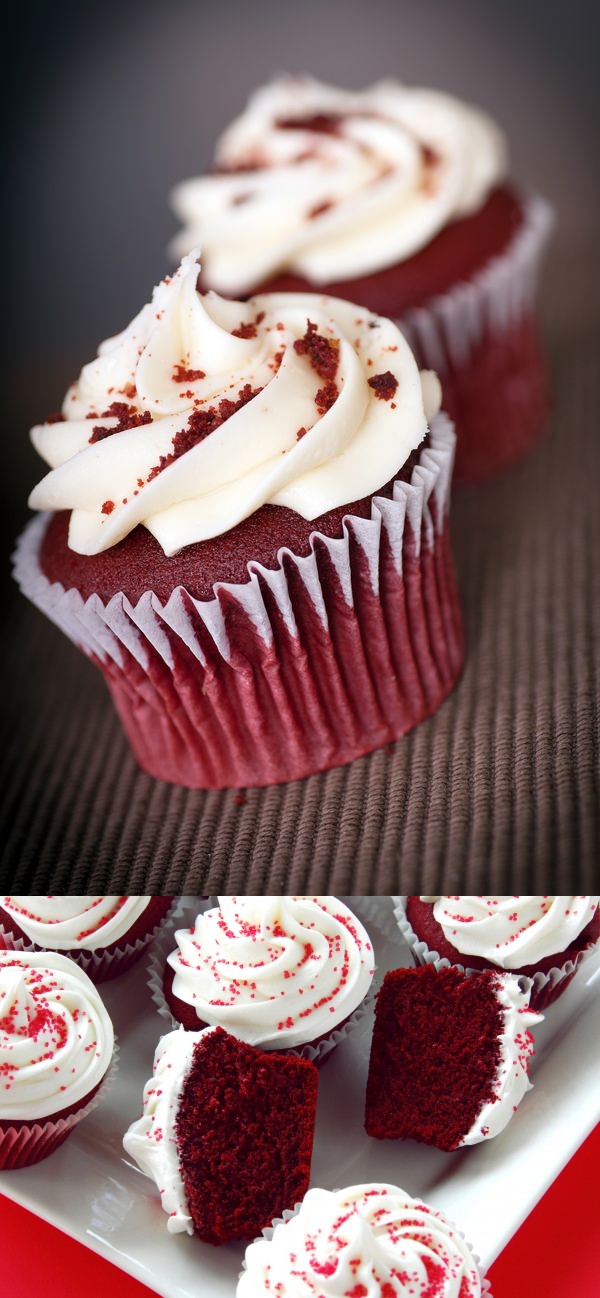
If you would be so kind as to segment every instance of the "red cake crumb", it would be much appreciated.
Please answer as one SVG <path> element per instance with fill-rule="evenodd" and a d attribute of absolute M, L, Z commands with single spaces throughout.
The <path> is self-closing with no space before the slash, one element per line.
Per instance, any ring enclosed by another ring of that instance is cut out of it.
<path fill-rule="evenodd" d="M 496 975 L 488 971 L 468 976 L 454 968 L 439 970 L 427 965 L 416 968 L 403 968 L 387 973 L 378 997 L 366 1095 L 365 1126 L 368 1135 L 378 1138 L 411 1138 L 446 1151 L 455 1150 L 473 1126 L 484 1105 L 494 1101 L 494 1085 L 502 1062 L 500 1038 L 504 1028 L 504 1015 L 496 991 Z"/>
<path fill-rule="evenodd" d="M 329 381 L 315 393 L 315 404 L 319 413 L 322 415 L 328 411 L 336 401 L 338 394 L 338 389 L 335 382 Z"/>
<path fill-rule="evenodd" d="M 376 397 L 383 400 L 390 401 L 397 391 L 398 385 L 398 380 L 389 370 L 372 376 L 367 380 L 368 384 L 374 391 Z"/>
<path fill-rule="evenodd" d="M 339 341 L 335 339 L 329 339 L 318 333 L 316 324 L 308 319 L 306 333 L 303 338 L 294 341 L 294 350 L 300 355 L 307 355 L 313 368 L 320 377 L 329 381 L 335 378 L 339 362 Z"/>
<path fill-rule="evenodd" d="M 115 507 L 114 501 L 110 500 L 106 500 L 101 507 L 101 513 L 104 515 L 110 515 L 113 511 Z"/>
<path fill-rule="evenodd" d="M 199 369 L 193 369 L 188 367 L 182 362 L 174 365 L 172 376 L 174 382 L 178 383 L 190 383 L 204 379 L 206 376 L 205 372 Z"/>
<path fill-rule="evenodd" d="M 203 407 L 191 413 L 185 427 L 176 433 L 172 440 L 173 449 L 169 454 L 161 456 L 158 464 L 152 467 L 148 475 L 147 482 L 151 481 L 168 466 L 203 440 L 258 394 L 262 389 L 253 389 L 248 382 L 239 392 L 236 402 L 226 398 L 219 401 L 218 406 Z"/>
<path fill-rule="evenodd" d="M 176 1122 L 176 1135 L 185 1192 L 195 1232 L 207 1243 L 218 1244 L 237 1239 L 251 1239 L 303 1198 L 308 1188 L 316 1112 L 318 1073 L 310 1061 L 261 1051 L 217 1028 L 199 1041 L 194 1050 L 192 1067 L 183 1085 Z"/>
<path fill-rule="evenodd" d="M 113 402 L 110 408 L 103 412 L 102 417 L 117 417 L 118 423 L 114 426 L 94 426 L 88 441 L 92 444 L 118 433 L 153 422 L 151 412 L 137 412 L 125 403 Z"/>

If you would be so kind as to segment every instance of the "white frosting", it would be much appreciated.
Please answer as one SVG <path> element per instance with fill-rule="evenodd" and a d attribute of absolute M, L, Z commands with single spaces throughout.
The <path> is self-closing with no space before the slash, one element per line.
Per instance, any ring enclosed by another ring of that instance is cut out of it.
<path fill-rule="evenodd" d="M 177 949 L 167 959 L 174 972 L 173 991 L 176 997 L 194 1007 L 201 1022 L 221 1026 L 249 1044 L 293 1048 L 329 1033 L 361 1004 L 370 986 L 374 971 L 372 944 L 363 926 L 342 902 L 333 897 L 219 897 L 220 906 L 198 915 L 193 928 L 176 932 Z"/>
<path fill-rule="evenodd" d="M 84 972 L 68 958 L 54 953 L 0 951 L 0 1119 L 12 1121 L 35 1121 L 43 1119 L 85 1099 L 99 1084 L 109 1068 L 114 1046 L 112 1023 L 96 988 Z"/>
<path fill-rule="evenodd" d="M 29 505 L 36 510 L 72 510 L 68 546 L 81 554 L 96 554 L 117 543 L 139 524 L 146 526 L 169 556 L 187 545 L 224 533 L 266 503 L 286 506 L 308 519 L 371 494 L 391 480 L 428 431 L 420 374 L 412 353 L 395 324 L 345 302 L 316 295 L 270 294 L 243 304 L 197 293 L 198 256 L 191 252 L 173 277 L 160 283 L 152 299 L 123 333 L 101 345 L 97 359 L 86 366 L 64 400 L 62 421 L 36 426 L 30 435 L 37 450 L 51 470 L 31 493 Z M 295 344 L 306 334 L 309 319 L 332 345 L 337 359 L 332 405 L 325 410 L 322 395 L 327 382 Z M 236 403 L 251 391 L 256 394 L 206 436 L 206 411 L 229 412 L 220 402 Z M 368 381 L 388 372 L 398 385 L 390 399 L 383 399 Z M 439 384 L 429 376 L 427 386 L 428 418 L 439 408 Z M 121 430 L 91 442 L 97 428 Z M 252 337 L 235 336 L 240 327 Z M 115 400 L 121 409 L 109 415 Z"/>
<path fill-rule="evenodd" d="M 309 1190 L 296 1216 L 276 1226 L 271 1240 L 257 1240 L 246 1249 L 245 1268 L 238 1281 L 237 1298 L 347 1298 L 354 1295 L 366 1298 L 436 1298 L 480 1298 L 481 1282 L 478 1267 L 461 1235 L 443 1215 L 393 1185 L 372 1183 L 334 1192 L 318 1189 Z"/>
<path fill-rule="evenodd" d="M 492 188 L 506 173 L 506 152 L 503 136 L 488 116 L 448 95 L 385 81 L 359 92 L 349 92 L 305 78 L 286 77 L 255 92 L 245 110 L 220 139 L 215 159 L 221 171 L 180 184 L 173 194 L 173 206 L 184 227 L 172 246 L 177 257 L 200 243 L 206 281 L 221 292 L 242 295 L 282 268 L 298 273 L 318 285 L 372 273 L 406 259 L 430 242 L 449 222 L 480 209 Z M 311 129 L 310 118 L 334 116 L 335 129 Z M 293 121 L 293 129 L 278 124 Z"/>
<path fill-rule="evenodd" d="M 143 914 L 152 900 L 151 896 L 101 896 L 97 897 L 59 896 L 40 897 L 24 896 L 0 896 L 0 906 L 13 918 L 27 938 L 37 945 L 47 949 L 63 951 L 79 950 L 94 951 L 107 947 L 124 936 Z"/>
<path fill-rule="evenodd" d="M 504 1025 L 500 1038 L 501 1060 L 493 1087 L 494 1099 L 486 1102 L 470 1130 L 461 1140 L 460 1145 L 471 1145 L 496 1136 L 505 1129 L 526 1092 L 531 1089 L 528 1073 L 529 1062 L 534 1050 L 534 1039 L 529 1029 L 543 1020 L 544 1015 L 529 1010 L 529 992 L 521 990 L 518 979 L 512 974 L 494 974 L 496 993 L 503 1009 Z"/>
<path fill-rule="evenodd" d="M 515 970 L 534 964 L 547 957 L 564 951 L 592 920 L 600 900 L 598 896 L 473 896 L 441 897 L 421 896 L 423 902 L 433 902 L 433 915 L 442 928 L 446 939 L 464 955 L 484 958 L 504 969 Z"/>
<path fill-rule="evenodd" d="M 145 1085 L 143 1096 L 143 1112 L 141 1117 L 132 1123 L 123 1140 L 124 1148 L 147 1176 L 154 1180 L 159 1190 L 163 1209 L 168 1215 L 167 1229 L 170 1233 L 193 1232 L 193 1226 L 180 1169 L 180 1161 L 176 1138 L 175 1125 L 182 1089 L 192 1063 L 195 1046 L 212 1028 L 196 1033 L 186 1032 L 183 1028 L 162 1037 L 155 1052 L 152 1078 Z"/>

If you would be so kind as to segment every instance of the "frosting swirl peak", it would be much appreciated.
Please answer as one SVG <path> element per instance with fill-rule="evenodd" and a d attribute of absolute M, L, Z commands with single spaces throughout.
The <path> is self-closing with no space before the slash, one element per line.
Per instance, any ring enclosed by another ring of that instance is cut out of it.
<path fill-rule="evenodd" d="M 364 927 L 341 901 L 333 897 L 219 897 L 220 906 L 198 916 L 193 929 L 176 932 L 177 949 L 167 959 L 174 972 L 173 994 L 195 1008 L 200 1022 L 222 1027 L 250 1044 L 292 1048 L 331 1032 L 359 1006 L 368 991 L 374 972 L 372 944 Z"/>
<path fill-rule="evenodd" d="M 241 116 L 222 135 L 216 151 L 217 172 L 179 184 L 173 195 L 173 206 L 184 227 L 172 246 L 176 256 L 201 243 L 207 282 L 223 293 L 244 294 L 279 270 L 292 270 L 318 285 L 365 275 L 402 261 L 424 247 L 448 222 L 477 210 L 504 174 L 506 164 L 504 138 L 488 116 L 448 95 L 384 80 L 360 92 L 345 91 L 306 77 L 282 77 L 255 92 Z"/>
<path fill-rule="evenodd" d="M 268 1298 L 272 1293 L 284 1298 L 347 1298 L 351 1294 L 367 1298 L 471 1298 L 480 1298 L 481 1284 L 478 1268 L 461 1235 L 443 1215 L 391 1185 L 372 1183 L 332 1192 L 314 1188 L 308 1191 L 296 1216 L 276 1226 L 271 1240 L 258 1240 L 249 1246 L 237 1290 L 237 1298 Z"/>
<path fill-rule="evenodd" d="M 407 342 L 393 323 L 340 300 L 309 294 L 272 294 L 240 303 L 197 292 L 198 258 L 193 251 L 155 291 L 153 299 L 121 334 L 101 344 L 97 358 L 85 367 L 63 401 L 62 418 L 34 427 L 31 440 L 51 470 L 32 491 L 29 502 L 33 509 L 71 510 L 69 547 L 82 554 L 96 554 L 116 544 L 141 523 L 153 534 L 167 554 L 226 532 L 266 503 L 286 506 L 308 519 L 371 494 L 391 480 L 427 432 L 427 418 L 439 408 L 439 384 L 432 374 L 421 377 Z"/>

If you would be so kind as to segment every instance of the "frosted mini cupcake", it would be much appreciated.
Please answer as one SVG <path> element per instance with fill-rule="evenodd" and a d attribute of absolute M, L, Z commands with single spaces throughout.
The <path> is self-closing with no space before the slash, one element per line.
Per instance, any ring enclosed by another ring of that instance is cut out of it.
<path fill-rule="evenodd" d="M 390 1184 L 370 1183 L 332 1192 L 315 1188 L 309 1190 L 296 1214 L 248 1247 L 236 1298 L 320 1298 L 362 1298 L 366 1295 L 391 1298 L 476 1298 L 489 1293 L 489 1286 L 482 1276 L 479 1264 L 459 1231 L 441 1213 Z"/>
<path fill-rule="evenodd" d="M 176 950 L 172 951 L 162 972 L 162 989 L 173 1018 L 189 1029 L 218 1024 L 246 1042 L 266 1049 L 293 1050 L 319 1062 L 348 1030 L 368 994 L 374 974 L 373 950 L 369 935 L 345 904 L 335 897 L 219 897 L 219 905 L 198 916 L 193 927 L 175 932 Z M 157 967 L 153 980 L 154 991 L 160 995 Z"/>
<path fill-rule="evenodd" d="M 270 295 L 241 304 L 198 293 L 198 258 L 191 253 L 122 334 L 104 344 L 66 396 L 61 417 L 33 429 L 34 444 L 51 469 L 29 498 L 34 509 L 53 511 L 32 523 L 19 543 L 15 571 L 23 590 L 102 669 L 135 754 L 143 768 L 159 778 L 194 787 L 260 785 L 294 779 L 349 761 L 403 734 L 438 707 L 456 683 L 464 647 L 447 527 L 454 435 L 446 417 L 438 413 L 439 385 L 433 375 L 420 375 L 409 347 L 394 324 L 344 302 L 313 295 Z"/>
<path fill-rule="evenodd" d="M 29 896 L 1 896 L 0 901 L 0 932 L 8 943 L 16 947 L 60 951 L 81 965 L 95 982 L 102 982 L 124 972 L 143 955 L 160 924 L 170 909 L 172 898 L 157 896 L 94 896 L 86 897 L 64 896 L 35 897 Z"/>
<path fill-rule="evenodd" d="M 99 994 L 85 973 L 66 957 L 52 953 L 0 951 L 0 1140 L 0 1168 L 5 1170 L 37 1163 L 55 1151 L 99 1099 L 99 1090 L 110 1068 L 114 1047 L 113 1027 Z"/>
<path fill-rule="evenodd" d="M 600 939 L 600 898 L 593 896 L 459 896 L 396 898 L 398 922 L 417 963 L 433 963 L 437 968 L 455 964 L 461 968 L 500 969 L 532 979 L 530 1003 L 533 1010 L 544 1009 L 565 990 L 581 962 Z"/>
<path fill-rule="evenodd" d="M 539 263 L 552 220 L 548 204 L 520 193 L 507 179 L 507 149 L 501 132 L 486 114 L 448 95 L 385 81 L 358 92 L 342 90 L 304 77 L 282 77 L 259 90 L 217 143 L 216 166 L 208 175 L 182 183 L 172 198 L 184 227 L 174 244 L 178 254 L 199 242 L 203 246 L 203 283 L 233 297 L 282 290 L 327 292 L 399 320 L 412 341 L 420 363 L 441 374 L 445 408 L 458 426 L 456 479 L 480 480 L 523 454 L 541 431 L 547 390 L 533 313 Z"/>

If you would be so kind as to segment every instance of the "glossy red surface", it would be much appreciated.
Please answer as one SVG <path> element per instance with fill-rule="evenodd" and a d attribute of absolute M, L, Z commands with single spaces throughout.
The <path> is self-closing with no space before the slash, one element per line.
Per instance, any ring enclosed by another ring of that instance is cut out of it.
<path fill-rule="evenodd" d="M 600 1158 L 600 1125 L 591 1135 L 547 1192 L 489 1272 L 493 1298 L 584 1298 L 591 1298 L 600 1292 L 600 1253 L 597 1243 L 597 1169 Z M 98 1294 L 110 1293 L 111 1298 L 150 1298 L 153 1292 L 73 1240 L 0 1195 L 0 1235 L 2 1246 L 1 1293 L 17 1298 L 81 1298 L 94 1298 Z"/>

